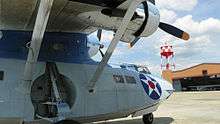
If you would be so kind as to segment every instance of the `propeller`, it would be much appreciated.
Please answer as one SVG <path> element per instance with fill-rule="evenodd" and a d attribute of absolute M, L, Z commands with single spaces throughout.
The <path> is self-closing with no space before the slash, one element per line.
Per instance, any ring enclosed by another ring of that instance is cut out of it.
<path fill-rule="evenodd" d="M 97 34 L 97 38 L 98 36 L 99 41 L 101 41 L 102 33 L 102 29 L 98 29 Z"/>
<path fill-rule="evenodd" d="M 97 32 L 97 36 L 99 40 L 100 43 L 101 41 L 102 33 L 102 29 L 99 29 Z M 105 48 L 104 47 L 104 45 L 102 44 L 100 44 L 99 51 L 102 57 L 104 57 L 104 54 L 101 49 Z"/>
<path fill-rule="evenodd" d="M 168 33 L 174 36 L 183 40 L 188 40 L 190 39 L 190 35 L 186 32 L 184 32 L 184 31 L 173 26 L 162 22 L 160 22 L 159 27 L 159 28 Z M 136 39 L 129 44 L 129 48 L 131 48 L 137 43 L 140 38 L 141 37 L 137 37 Z"/>
<path fill-rule="evenodd" d="M 186 32 L 178 28 L 166 23 L 160 22 L 158 27 L 162 30 L 168 33 L 169 34 L 173 35 L 174 36 L 183 40 L 188 40 L 190 39 L 190 35 Z M 137 43 L 140 38 L 141 37 L 136 37 L 129 45 L 130 49 L 131 48 Z M 149 1 L 155 5 L 155 0 L 149 0 Z"/>
<path fill-rule="evenodd" d="M 190 36 L 189 34 L 171 25 L 161 22 L 160 21 L 159 28 L 168 33 L 178 38 L 185 40 L 189 40 Z"/>

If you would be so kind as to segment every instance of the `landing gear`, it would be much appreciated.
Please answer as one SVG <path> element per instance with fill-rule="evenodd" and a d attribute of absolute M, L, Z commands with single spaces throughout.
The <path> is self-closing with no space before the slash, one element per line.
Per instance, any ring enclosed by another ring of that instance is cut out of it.
<path fill-rule="evenodd" d="M 148 113 L 150 114 L 143 115 L 143 120 L 144 124 L 152 124 L 154 119 L 153 113 Z"/>
<path fill-rule="evenodd" d="M 79 124 L 81 123 L 71 120 L 65 120 L 61 121 L 54 124 Z"/>

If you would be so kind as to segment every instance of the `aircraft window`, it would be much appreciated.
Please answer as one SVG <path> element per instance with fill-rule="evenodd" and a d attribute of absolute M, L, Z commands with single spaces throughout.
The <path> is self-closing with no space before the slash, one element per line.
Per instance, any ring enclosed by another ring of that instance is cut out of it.
<path fill-rule="evenodd" d="M 124 79 L 122 75 L 113 75 L 113 77 L 116 83 L 124 83 Z"/>
<path fill-rule="evenodd" d="M 3 80 L 4 78 L 4 72 L 2 71 L 0 71 L 0 80 Z"/>
<path fill-rule="evenodd" d="M 130 76 L 125 76 L 126 80 L 127 83 L 132 84 L 136 84 L 136 81 L 134 77 Z"/>

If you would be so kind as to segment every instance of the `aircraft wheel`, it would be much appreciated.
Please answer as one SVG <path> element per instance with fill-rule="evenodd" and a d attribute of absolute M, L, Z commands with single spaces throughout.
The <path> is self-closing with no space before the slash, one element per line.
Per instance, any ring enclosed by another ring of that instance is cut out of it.
<path fill-rule="evenodd" d="M 154 119 L 153 113 L 148 113 L 150 114 L 143 115 L 143 120 L 144 124 L 152 124 Z"/>
<path fill-rule="evenodd" d="M 61 121 L 54 124 L 79 124 L 81 123 L 71 120 L 65 120 Z"/>

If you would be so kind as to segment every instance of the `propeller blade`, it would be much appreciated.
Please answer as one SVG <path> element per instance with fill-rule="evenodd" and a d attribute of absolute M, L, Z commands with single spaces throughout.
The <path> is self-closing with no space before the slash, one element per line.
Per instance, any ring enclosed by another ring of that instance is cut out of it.
<path fill-rule="evenodd" d="M 100 48 L 99 51 L 100 52 L 102 57 L 104 57 L 104 54 Z"/>
<path fill-rule="evenodd" d="M 102 29 L 98 29 L 97 34 L 97 36 L 99 40 L 100 43 L 101 41 L 102 33 Z M 102 57 L 104 57 L 104 54 L 101 49 L 105 48 L 104 47 L 104 45 L 102 44 L 100 44 L 99 51 L 100 52 Z"/>
<path fill-rule="evenodd" d="M 99 29 L 97 33 L 97 38 L 98 36 L 99 41 L 101 41 L 102 33 L 102 29 Z"/>
<path fill-rule="evenodd" d="M 132 48 L 137 42 L 137 40 L 138 42 L 140 38 L 139 37 L 137 38 L 129 44 L 129 48 Z"/>
<path fill-rule="evenodd" d="M 171 25 L 161 22 L 160 21 L 159 28 L 168 33 L 174 36 L 184 40 L 189 40 L 190 39 L 190 35 L 187 33 Z"/>
<path fill-rule="evenodd" d="M 104 47 L 103 43 L 102 45 L 101 43 L 99 49 L 103 49 Z"/>

